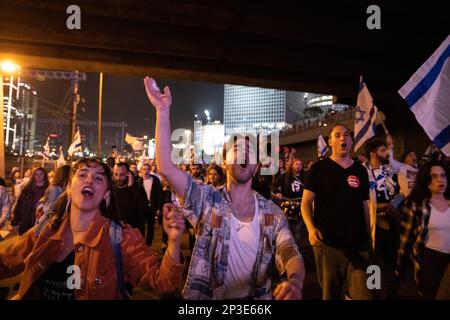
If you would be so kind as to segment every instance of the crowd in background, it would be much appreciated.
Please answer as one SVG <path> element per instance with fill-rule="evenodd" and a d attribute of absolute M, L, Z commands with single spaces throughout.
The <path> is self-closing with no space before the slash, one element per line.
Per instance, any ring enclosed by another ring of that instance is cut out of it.
<path fill-rule="evenodd" d="M 378 264 L 383 267 L 382 287 L 378 296 L 382 299 L 396 299 L 401 281 L 407 276 L 416 281 L 418 295 L 425 298 L 448 297 L 450 282 L 449 260 L 450 252 L 450 218 L 449 203 L 450 197 L 448 183 L 450 160 L 435 148 L 429 148 L 424 156 L 419 158 L 415 150 L 406 150 L 397 162 L 393 156 L 393 140 L 389 135 L 386 140 L 374 139 L 366 144 L 365 152 L 355 155 L 354 160 L 363 165 L 368 171 L 371 205 L 376 222 L 373 226 L 374 256 Z M 143 160 L 136 162 L 122 162 L 115 151 L 106 161 L 112 176 L 112 190 L 120 215 L 120 220 L 138 230 L 145 239 L 146 244 L 151 247 L 156 228 L 162 228 L 162 210 L 165 203 L 176 203 L 180 200 L 160 173 L 154 160 Z M 49 172 L 40 166 L 25 170 L 23 178 L 17 168 L 12 168 L 10 176 L 0 185 L 0 204 L 1 210 L 0 227 L 6 230 L 13 229 L 17 234 L 22 235 L 45 219 L 51 207 L 66 190 L 70 175 L 71 165 L 63 165 Z M 252 182 L 252 188 L 266 198 L 272 200 L 281 207 L 289 223 L 290 229 L 298 246 L 302 232 L 307 232 L 302 218 L 301 205 L 306 177 L 313 164 L 323 159 L 310 160 L 298 158 L 294 148 L 279 156 L 279 170 L 274 176 L 262 175 L 257 169 Z M 224 188 L 227 181 L 226 161 L 220 164 L 181 164 L 177 166 L 198 182 L 216 188 Z M 192 251 L 195 241 L 194 229 L 186 222 Z M 161 252 L 167 249 L 167 234 L 163 231 Z"/>

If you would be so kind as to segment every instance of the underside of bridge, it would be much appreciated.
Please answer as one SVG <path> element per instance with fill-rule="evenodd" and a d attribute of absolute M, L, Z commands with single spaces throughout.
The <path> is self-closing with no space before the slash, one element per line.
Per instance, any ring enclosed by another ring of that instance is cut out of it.
<path fill-rule="evenodd" d="M 334 94 L 344 103 L 355 103 L 359 75 L 363 75 L 379 108 L 389 116 L 402 115 L 406 108 L 396 92 L 432 53 L 449 33 L 448 13 L 442 0 L 417 3 L 398 1 L 297 1 L 293 3 L 280 1 L 203 1 L 197 0 L 173 1 L 115 0 L 93 1 L 80 0 L 74 1 L 81 9 L 81 30 L 67 30 L 67 8 L 73 1 L 54 1 L 0 0 L 0 58 L 12 57 L 25 68 L 40 68 L 131 75 L 151 75 L 158 77 L 218 83 L 231 83 L 321 93 Z M 366 23 L 371 14 L 366 13 L 368 5 L 378 4 L 381 14 L 381 30 L 368 30 Z"/>

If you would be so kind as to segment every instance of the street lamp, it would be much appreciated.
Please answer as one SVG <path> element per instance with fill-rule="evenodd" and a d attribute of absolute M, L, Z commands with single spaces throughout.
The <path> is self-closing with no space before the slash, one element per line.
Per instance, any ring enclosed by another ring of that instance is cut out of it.
<path fill-rule="evenodd" d="M 9 60 L 5 60 L 7 61 L 3 61 L 1 65 L 1 69 L 2 73 L 9 74 L 13 74 L 19 71 L 20 70 L 20 66 L 16 64 Z"/>
<path fill-rule="evenodd" d="M 4 137 L 4 117 L 3 113 L 4 109 L 3 84 L 3 74 L 11 76 L 12 75 L 20 70 L 20 66 L 8 60 L 1 63 L 0 74 L 0 108 L 1 106 L 0 115 L 0 177 L 5 178 L 5 160 Z"/>

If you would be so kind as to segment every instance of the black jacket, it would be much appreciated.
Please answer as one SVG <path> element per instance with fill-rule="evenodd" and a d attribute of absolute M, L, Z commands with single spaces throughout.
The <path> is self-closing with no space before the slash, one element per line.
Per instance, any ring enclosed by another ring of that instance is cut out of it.
<path fill-rule="evenodd" d="M 154 175 L 151 175 L 153 180 L 149 203 L 151 212 L 150 213 L 154 220 L 154 217 L 157 212 L 158 211 L 162 211 L 162 209 L 164 202 L 164 197 L 163 188 L 161 183 L 158 177 Z M 140 177 L 137 181 L 137 183 L 144 189 L 144 193 L 146 196 L 146 193 L 144 187 L 144 182 L 142 178 Z"/>
<path fill-rule="evenodd" d="M 149 212 L 148 203 L 145 191 L 139 184 L 135 183 L 131 186 L 123 188 L 119 188 L 115 185 L 113 188 L 114 195 L 116 202 L 120 215 L 120 219 L 125 223 L 130 224 L 134 228 L 136 228 L 140 230 L 143 236 L 145 236 L 145 219 Z"/>

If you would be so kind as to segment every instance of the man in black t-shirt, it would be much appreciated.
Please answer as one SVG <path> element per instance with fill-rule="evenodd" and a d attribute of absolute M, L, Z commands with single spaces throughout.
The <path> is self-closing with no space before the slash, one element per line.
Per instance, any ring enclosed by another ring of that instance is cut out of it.
<path fill-rule="evenodd" d="M 350 154 L 353 143 L 351 132 L 345 125 L 338 124 L 331 129 L 329 137 L 329 144 L 332 150 L 330 158 L 323 159 L 314 164 L 308 173 L 305 182 L 301 209 L 303 218 L 309 233 L 309 239 L 314 251 L 319 281 L 322 288 L 322 299 L 341 299 L 344 287 L 348 288 L 346 295 L 353 299 L 371 299 L 372 295 L 366 284 L 370 245 L 370 231 L 369 212 L 367 200 L 369 200 L 369 185 L 367 171 L 361 164 L 352 160 Z"/>

